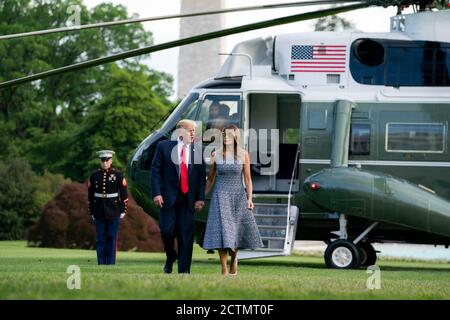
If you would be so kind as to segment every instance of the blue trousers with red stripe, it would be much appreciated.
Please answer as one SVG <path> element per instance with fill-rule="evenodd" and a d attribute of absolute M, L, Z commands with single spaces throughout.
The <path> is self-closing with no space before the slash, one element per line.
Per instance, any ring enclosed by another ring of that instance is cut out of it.
<path fill-rule="evenodd" d="M 96 231 L 96 242 L 97 260 L 99 265 L 108 264 L 115 264 L 116 256 L 116 250 L 118 231 L 120 222 L 120 218 L 116 218 L 114 219 L 95 219 Z"/>

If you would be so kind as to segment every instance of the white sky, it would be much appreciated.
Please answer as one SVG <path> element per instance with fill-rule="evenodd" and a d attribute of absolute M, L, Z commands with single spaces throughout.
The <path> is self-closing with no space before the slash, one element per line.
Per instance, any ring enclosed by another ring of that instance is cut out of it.
<path fill-rule="evenodd" d="M 379 8 L 362 9 L 352 12 L 339 15 L 354 23 L 358 30 L 368 32 L 389 32 L 389 18 L 396 14 L 396 8 L 392 7 L 386 8 Z M 141 17 L 149 17 L 180 13 L 180 0 L 169 0 L 161 1 L 151 0 L 147 1 L 139 0 L 107 0 L 110 2 L 126 6 L 130 15 L 136 13 Z M 274 9 L 225 14 L 225 28 L 251 23 L 318 9 L 318 6 L 311 7 L 296 8 Z M 283 33 L 302 32 L 313 31 L 314 20 L 247 32 L 226 37 L 225 42 L 226 52 L 230 52 L 236 43 L 249 39 L 268 36 Z M 179 33 L 179 19 L 168 20 L 143 23 L 145 29 L 151 31 L 154 37 L 154 43 L 157 44 L 178 39 Z M 154 53 L 145 62 L 152 68 L 172 74 L 174 78 L 174 85 L 177 79 L 178 49 L 174 48 Z M 299 0 L 225 0 L 226 8 L 290 2 L 295 2 Z M 105 1 L 101 0 L 83 0 L 89 9 Z M 199 30 L 199 33 L 209 32 L 213 30 Z M 173 89 L 176 90 L 176 84 Z"/>

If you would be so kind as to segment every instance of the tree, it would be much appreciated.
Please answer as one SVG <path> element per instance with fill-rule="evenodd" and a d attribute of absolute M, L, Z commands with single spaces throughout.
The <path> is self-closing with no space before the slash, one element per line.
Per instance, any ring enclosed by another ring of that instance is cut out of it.
<path fill-rule="evenodd" d="M 36 177 L 36 191 L 34 195 L 34 205 L 36 213 L 36 216 L 39 216 L 46 203 L 48 203 L 59 190 L 62 186 L 71 182 L 69 179 L 65 179 L 63 175 L 59 174 L 53 174 L 47 171 L 46 171 L 41 175 Z"/>
<path fill-rule="evenodd" d="M 140 23 L 118 26 L 83 30 L 73 32 L 0 41 L 0 82 L 43 71 L 125 50 L 137 48 L 141 45 L 151 45 L 152 35 L 144 30 Z M 0 110 L 5 120 L 13 122 L 15 134 L 21 138 L 29 138 L 29 128 L 38 128 L 47 133 L 60 130 L 68 122 L 80 122 L 85 112 L 99 99 L 97 93 L 105 72 L 111 65 L 81 70 L 10 88 L 0 90 Z M 18 1 L 3 1 L 0 13 L 0 34 L 8 34 L 64 26 L 70 17 L 67 8 L 74 5 L 79 6 L 81 23 L 85 24 L 129 18 L 126 8 L 120 5 L 101 4 L 89 11 L 83 4 L 82 0 L 47 1 L 43 0 L 20 0 Z M 140 57 L 123 62 L 124 66 L 139 61 Z"/>
<path fill-rule="evenodd" d="M 148 129 L 167 111 L 172 88 L 172 78 L 164 73 L 151 70 L 140 63 L 142 56 L 118 62 L 81 70 L 5 89 L 0 89 L 0 133 L 5 134 L 0 140 L 0 156 L 9 157 L 10 151 L 17 156 L 26 157 L 35 171 L 41 174 L 47 170 L 53 173 L 59 173 L 80 182 L 86 177 L 96 161 L 94 151 L 100 148 L 112 147 L 118 152 L 115 163 L 123 167 L 131 150 L 149 133 Z M 142 24 L 129 24 L 113 27 L 82 30 L 74 32 L 15 39 L 0 42 L 0 82 L 50 69 L 152 44 L 152 34 L 144 30 Z M 0 35 L 64 26 L 70 16 L 67 10 L 69 6 L 79 5 L 81 24 L 116 20 L 129 18 L 126 8 L 120 5 L 101 4 L 88 11 L 81 0 L 48 1 L 44 0 L 20 0 L 16 1 L 0 1 Z"/>
<path fill-rule="evenodd" d="M 0 240 L 9 240 L 22 239 L 24 236 L 25 229 L 33 223 L 35 218 L 34 202 L 33 198 L 36 190 L 35 181 L 35 176 L 26 160 L 22 159 L 10 159 L 8 162 L 0 161 L 0 176 L 4 178 L 0 186 Z"/>
<path fill-rule="evenodd" d="M 166 75 L 159 74 L 156 78 L 151 70 L 144 66 L 129 68 L 123 68 L 113 65 L 105 76 L 106 80 L 99 89 L 99 94 L 101 98 L 90 110 L 81 124 L 77 126 L 72 126 L 60 134 L 48 135 L 44 141 L 38 133 L 35 140 L 30 145 L 30 153 L 39 155 L 32 160 L 33 166 L 42 170 L 46 168 L 53 172 L 60 172 L 75 181 L 84 181 L 94 168 L 98 167 L 98 159 L 94 152 L 101 149 L 113 149 L 116 153 L 113 164 L 120 169 L 124 169 L 131 151 L 150 133 L 150 128 L 170 109 L 155 92 L 168 87 L 172 80 Z"/>
<path fill-rule="evenodd" d="M 353 30 L 351 31 L 356 31 L 356 27 L 355 26 L 352 22 L 340 17 L 336 15 L 332 15 L 332 16 L 323 17 L 318 19 L 316 23 L 314 25 L 314 31 L 348 31 Z"/>

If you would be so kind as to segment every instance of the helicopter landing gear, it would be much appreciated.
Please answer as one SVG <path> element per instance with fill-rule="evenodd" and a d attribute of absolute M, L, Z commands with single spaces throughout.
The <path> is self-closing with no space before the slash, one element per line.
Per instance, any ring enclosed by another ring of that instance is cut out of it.
<path fill-rule="evenodd" d="M 347 219 L 345 214 L 340 214 L 339 221 L 340 230 L 332 233 L 339 235 L 339 239 L 335 240 L 328 244 L 327 248 L 324 255 L 326 265 L 328 268 L 345 269 L 353 269 L 365 266 L 374 265 L 377 259 L 376 252 L 372 245 L 368 242 L 360 242 L 378 223 L 377 221 L 373 223 L 357 237 L 352 241 L 348 239 L 347 228 Z"/>
<path fill-rule="evenodd" d="M 377 258 L 376 251 L 373 246 L 369 243 L 359 243 L 358 247 L 360 251 L 361 261 L 361 266 L 367 267 L 368 266 L 375 265 Z"/>
<path fill-rule="evenodd" d="M 353 244 L 350 240 L 344 239 L 338 239 L 329 244 L 325 252 L 325 263 L 328 268 L 345 269 L 354 269 L 360 267 L 361 260 L 360 251 L 357 246 Z"/>
<path fill-rule="evenodd" d="M 368 242 L 361 242 L 361 241 L 378 223 L 379 222 L 374 222 L 352 242 L 356 245 L 357 245 L 360 251 L 361 259 L 361 266 L 368 266 L 373 265 L 376 263 L 377 257 L 376 252 L 373 246 Z"/>

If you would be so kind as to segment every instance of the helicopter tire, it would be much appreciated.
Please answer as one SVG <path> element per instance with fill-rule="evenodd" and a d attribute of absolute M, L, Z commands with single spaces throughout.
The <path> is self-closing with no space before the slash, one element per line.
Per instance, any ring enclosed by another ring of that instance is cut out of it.
<path fill-rule="evenodd" d="M 345 239 L 339 239 L 330 243 L 324 253 L 325 263 L 328 268 L 341 269 L 355 269 L 359 267 L 361 259 L 360 252 L 359 248 L 349 240 Z"/>
<path fill-rule="evenodd" d="M 365 267 L 373 265 L 375 265 L 377 258 L 376 251 L 372 245 L 373 244 L 367 243 L 360 243 L 362 244 L 358 245 L 360 251 L 361 261 L 361 266 L 365 266 Z"/>

